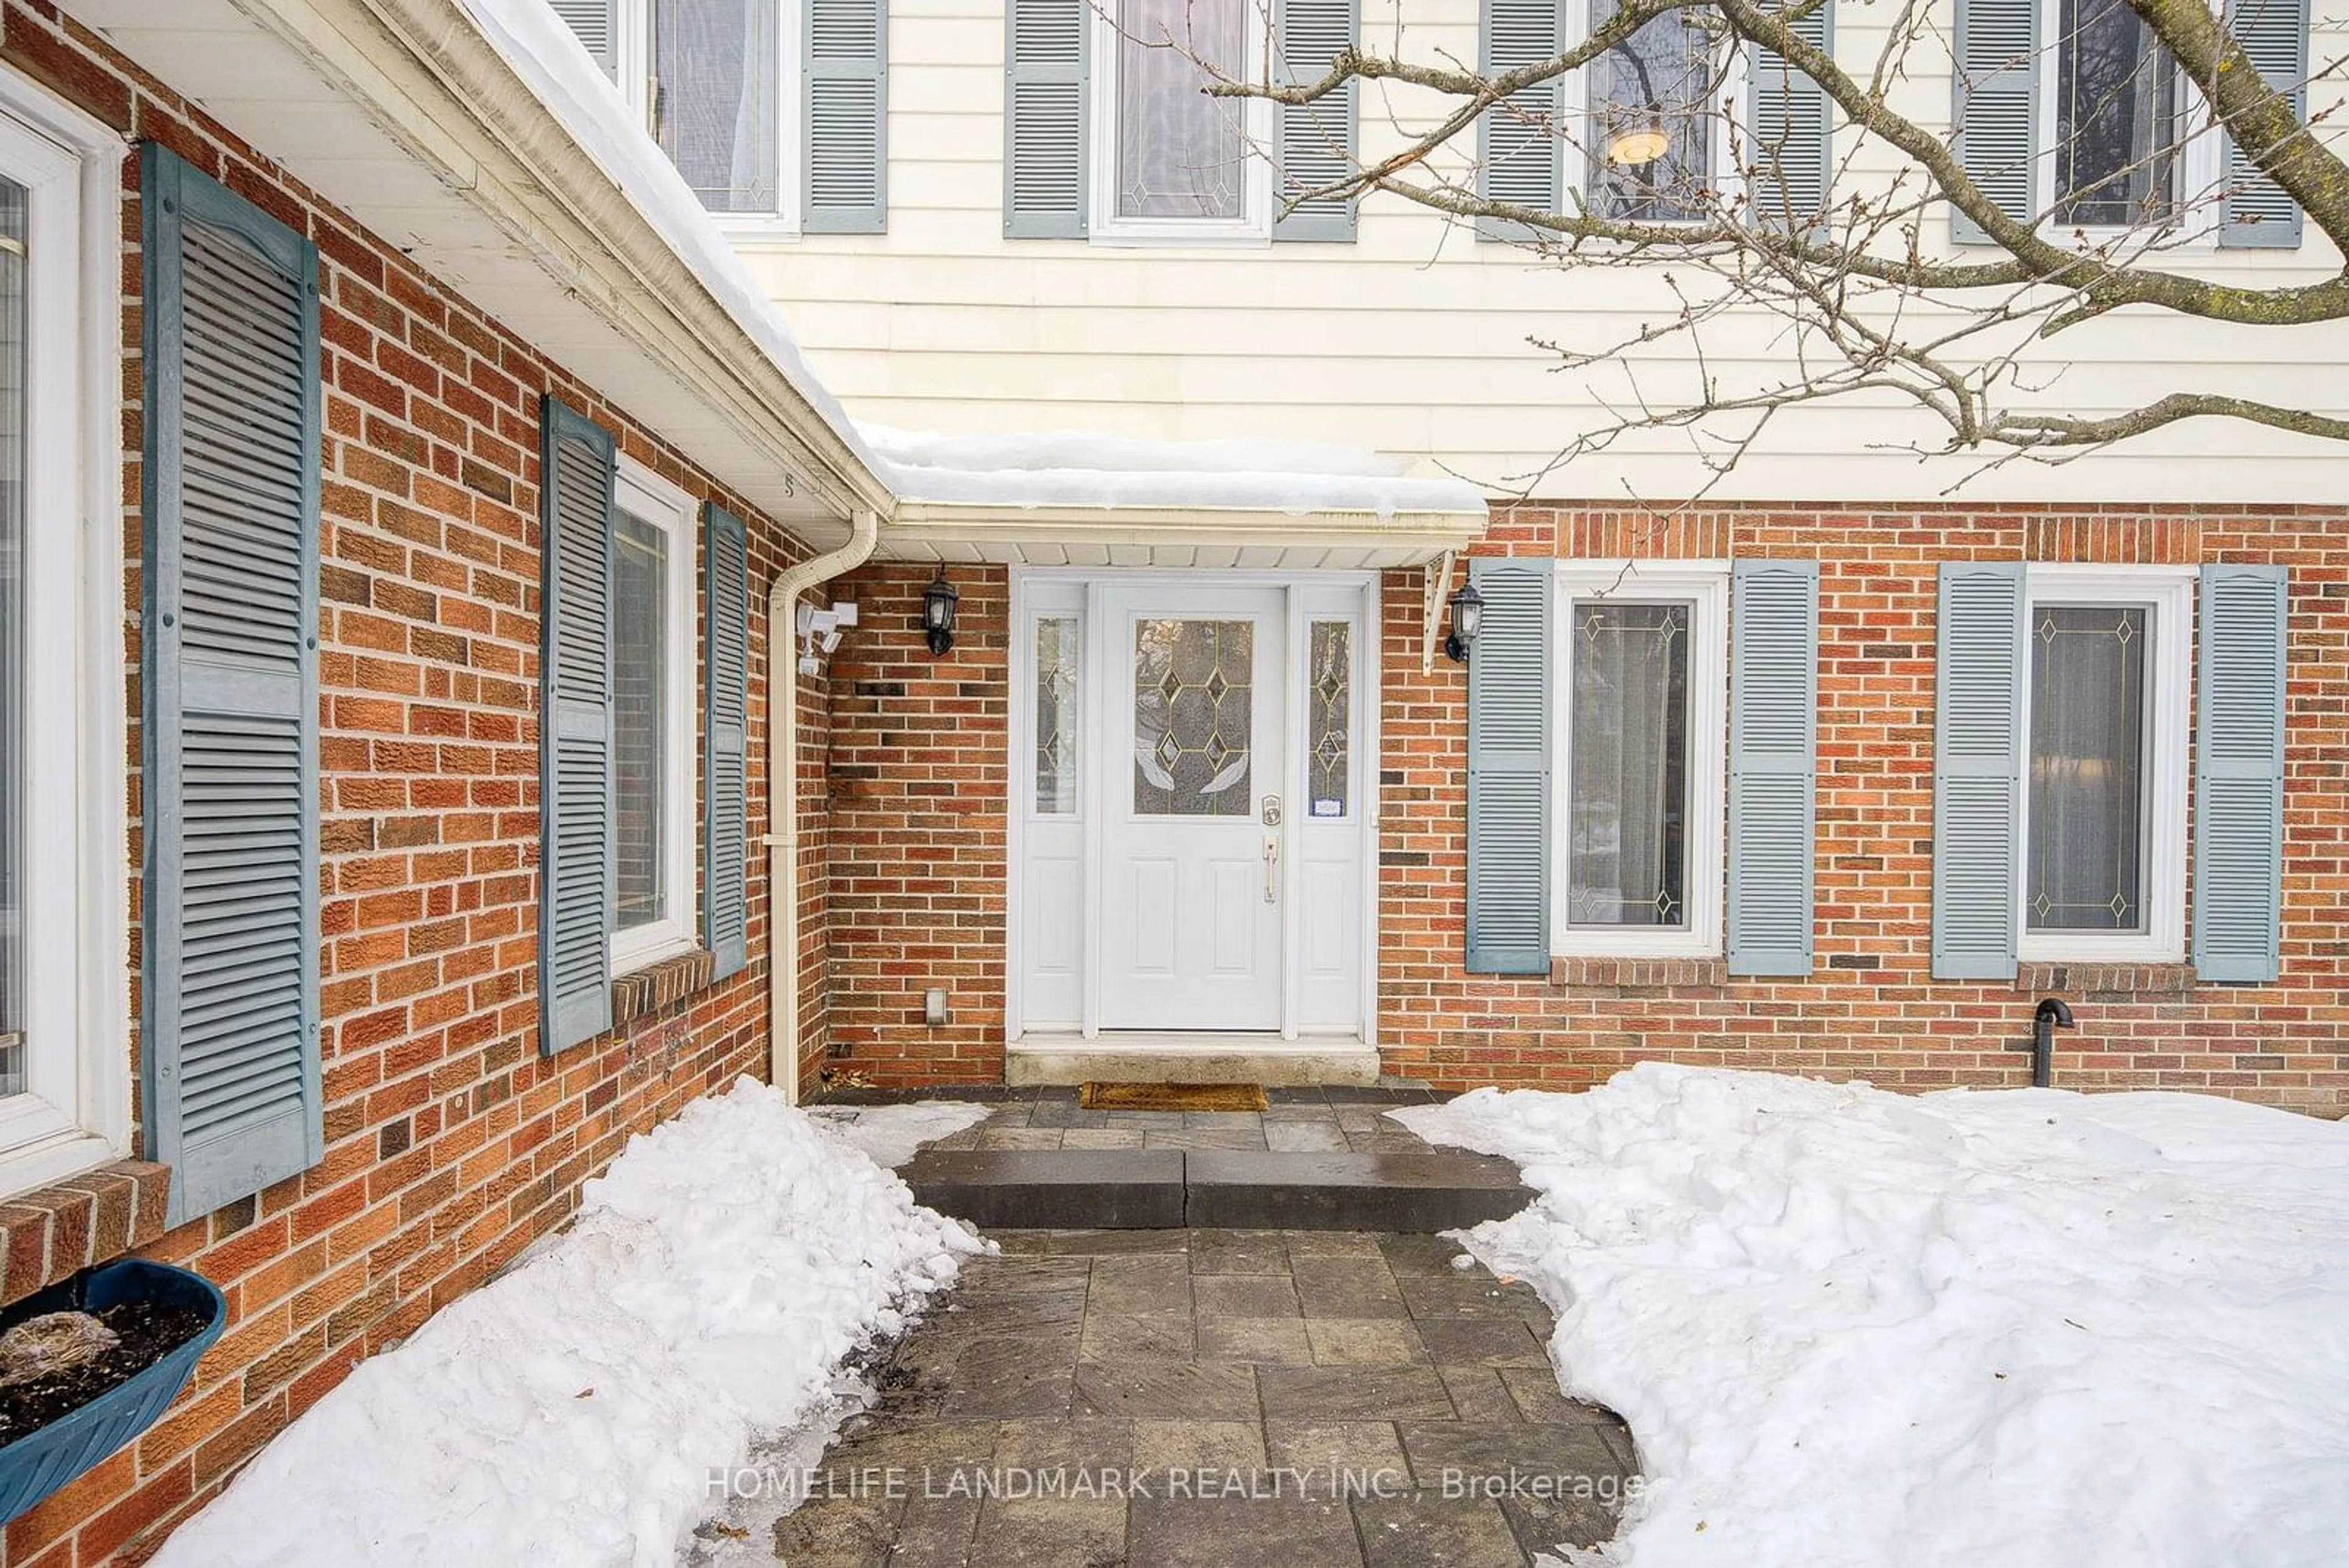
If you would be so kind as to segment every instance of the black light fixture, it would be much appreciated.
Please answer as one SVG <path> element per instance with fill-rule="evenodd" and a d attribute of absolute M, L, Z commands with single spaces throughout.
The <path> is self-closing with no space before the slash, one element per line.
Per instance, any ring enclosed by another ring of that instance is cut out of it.
<path fill-rule="evenodd" d="M 953 646 L 958 600 L 957 591 L 947 579 L 941 564 L 933 582 L 925 589 L 923 597 L 923 620 L 927 646 L 934 656 L 943 657 Z"/>
<path fill-rule="evenodd" d="M 1444 653 L 1453 660 L 1465 663 L 1479 631 L 1485 601 L 1472 583 L 1464 583 L 1449 597 L 1451 628 L 1444 641 Z"/>

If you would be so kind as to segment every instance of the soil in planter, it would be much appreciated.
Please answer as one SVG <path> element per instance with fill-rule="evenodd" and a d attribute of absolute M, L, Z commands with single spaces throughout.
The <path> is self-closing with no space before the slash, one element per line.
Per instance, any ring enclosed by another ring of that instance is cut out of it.
<path fill-rule="evenodd" d="M 93 1360 L 53 1376 L 0 1389 L 0 1445 L 14 1441 L 57 1419 L 123 1383 L 199 1334 L 210 1321 L 210 1314 L 200 1308 L 129 1301 L 91 1314 L 117 1334 L 119 1343 Z"/>

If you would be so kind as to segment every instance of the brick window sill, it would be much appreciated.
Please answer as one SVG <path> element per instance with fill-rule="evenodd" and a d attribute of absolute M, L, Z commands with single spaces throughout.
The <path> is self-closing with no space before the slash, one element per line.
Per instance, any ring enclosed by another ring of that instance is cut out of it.
<path fill-rule="evenodd" d="M 1558 987 L 1621 987 L 1651 988 L 1692 986 L 1717 987 L 1727 983 L 1726 961 L 1723 958 L 1642 958 L 1610 956 L 1553 957 L 1550 969 L 1550 984 Z"/>
<path fill-rule="evenodd" d="M 2087 995 L 2181 994 L 2191 992 L 2199 982 L 2190 963 L 2158 964 L 2024 962 L 2018 967 L 2016 989 L 2033 993 L 2064 992 Z"/>
<path fill-rule="evenodd" d="M 166 1165 L 117 1159 L 0 1202 L 0 1305 L 9 1304 L 88 1268 L 150 1244 L 165 1234 L 171 1171 Z"/>
<path fill-rule="evenodd" d="M 616 1028 L 646 1017 L 710 985 L 714 970 L 714 955 L 699 948 L 656 961 L 615 978 L 611 985 L 612 1020 Z"/>

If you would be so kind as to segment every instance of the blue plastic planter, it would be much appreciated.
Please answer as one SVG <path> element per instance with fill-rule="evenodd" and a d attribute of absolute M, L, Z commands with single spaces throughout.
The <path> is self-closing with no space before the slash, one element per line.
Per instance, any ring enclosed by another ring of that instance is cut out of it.
<path fill-rule="evenodd" d="M 158 1419 L 190 1380 L 199 1357 L 220 1337 L 225 1324 L 225 1303 L 213 1283 L 189 1271 L 143 1261 L 125 1260 L 82 1272 L 0 1312 L 0 1333 L 30 1317 L 61 1310 L 93 1311 L 131 1301 L 198 1308 L 208 1314 L 209 1322 L 194 1337 L 120 1385 L 44 1427 L 0 1448 L 0 1521 L 14 1519 L 105 1459 Z"/>

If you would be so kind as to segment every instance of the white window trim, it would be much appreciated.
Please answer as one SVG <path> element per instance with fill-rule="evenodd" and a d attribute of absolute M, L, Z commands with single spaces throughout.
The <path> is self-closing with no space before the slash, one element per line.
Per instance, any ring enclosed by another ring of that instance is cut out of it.
<path fill-rule="evenodd" d="M 1550 946 L 1553 957 L 1717 957 L 1723 955 L 1725 864 L 1729 567 L 1726 562 L 1660 562 L 1569 560 L 1556 566 L 1553 628 L 1552 838 Z M 1574 604 L 1599 598 L 1691 604 L 1688 815 L 1685 843 L 1689 921 L 1683 929 L 1576 927 L 1569 922 L 1570 772 L 1573 719 L 1571 646 Z"/>
<path fill-rule="evenodd" d="M 2087 251 L 2151 244 L 2162 250 L 2215 251 L 2222 217 L 2218 195 L 2223 184 L 2225 135 L 2213 121 L 2202 95 L 2182 69 L 2178 72 L 2177 133 L 2182 141 L 2173 174 L 2178 212 L 2174 227 L 2076 225 L 2059 222 L 2056 216 L 2062 0 L 2038 0 L 2042 37 L 2051 41 L 2037 59 L 2034 128 L 2038 153 L 2033 161 L 2033 209 L 2042 214 L 2041 238 Z"/>
<path fill-rule="evenodd" d="M 802 181 L 805 119 L 802 61 L 803 0 L 776 0 L 778 205 L 776 213 L 710 213 L 711 218 L 730 240 L 752 244 L 798 240 L 802 233 Z M 656 0 L 619 0 L 618 36 L 616 40 L 617 85 L 639 123 L 652 135 L 653 32 Z"/>
<path fill-rule="evenodd" d="M 1733 154 L 1733 127 L 1741 137 L 1747 116 L 1751 53 L 1744 44 L 1731 41 L 1731 57 L 1722 76 L 1726 105 L 1708 113 L 1710 131 L 1710 186 L 1723 211 L 1734 212 L 1746 184 Z M 1587 144 L 1593 100 L 1591 65 L 1587 65 L 1565 76 L 1561 99 L 1567 135 L 1562 139 L 1560 174 L 1562 193 L 1567 201 L 1588 201 L 1588 182 L 1599 154 Z M 1588 37 L 1594 8 L 1588 0 L 1567 0 L 1568 38 L 1579 40 Z M 1701 217 L 1683 220 L 1654 220 L 1661 224 L 1693 226 L 1710 220 Z"/>
<path fill-rule="evenodd" d="M 616 483 L 617 506 L 660 529 L 667 537 L 666 686 L 667 754 L 664 784 L 667 804 L 661 846 L 665 884 L 669 891 L 669 910 L 665 918 L 626 930 L 615 929 L 609 942 L 612 971 L 616 976 L 694 950 L 698 944 L 695 836 L 699 818 L 697 782 L 697 639 L 695 620 L 698 559 L 695 501 L 685 492 L 624 456 L 619 461 Z"/>
<path fill-rule="evenodd" d="M 2189 723 L 2191 690 L 2195 572 L 2193 567 L 2033 566 L 2025 570 L 2023 697 L 2020 717 L 2020 787 L 2014 899 L 2018 960 L 2024 961 L 2173 963 L 2185 961 Z M 2042 602 L 2142 605 L 2149 608 L 2151 645 L 2147 664 L 2147 775 L 2146 863 L 2141 895 L 2148 923 L 2145 933 L 2033 932 L 2028 919 L 2031 729 L 2029 654 L 2033 607 Z"/>
<path fill-rule="evenodd" d="M 1089 7 L 1092 58 L 1088 132 L 1089 240 L 1109 246 L 1158 245 L 1250 248 L 1270 244 L 1273 216 L 1272 166 L 1265 153 L 1272 145 L 1271 105 L 1263 99 L 1246 99 L 1242 105 L 1241 182 L 1243 215 L 1238 219 L 1121 218 L 1117 213 L 1119 170 L 1118 67 L 1122 54 L 1113 5 L 1106 1 Z M 1264 0 L 1241 0 L 1247 12 L 1245 25 L 1248 55 L 1245 72 L 1252 78 L 1261 72 L 1269 26 Z"/>
<path fill-rule="evenodd" d="M 33 1189 L 128 1152 L 131 1104 L 128 969 L 127 721 L 122 708 L 121 510 L 119 492 L 121 137 L 8 68 L 0 74 L 0 165 L 27 184 L 30 281 L 47 298 L 28 325 L 26 543 L 27 753 L 69 761 L 67 766 L 27 770 L 27 1093 L 0 1102 L 0 1196 Z"/>

